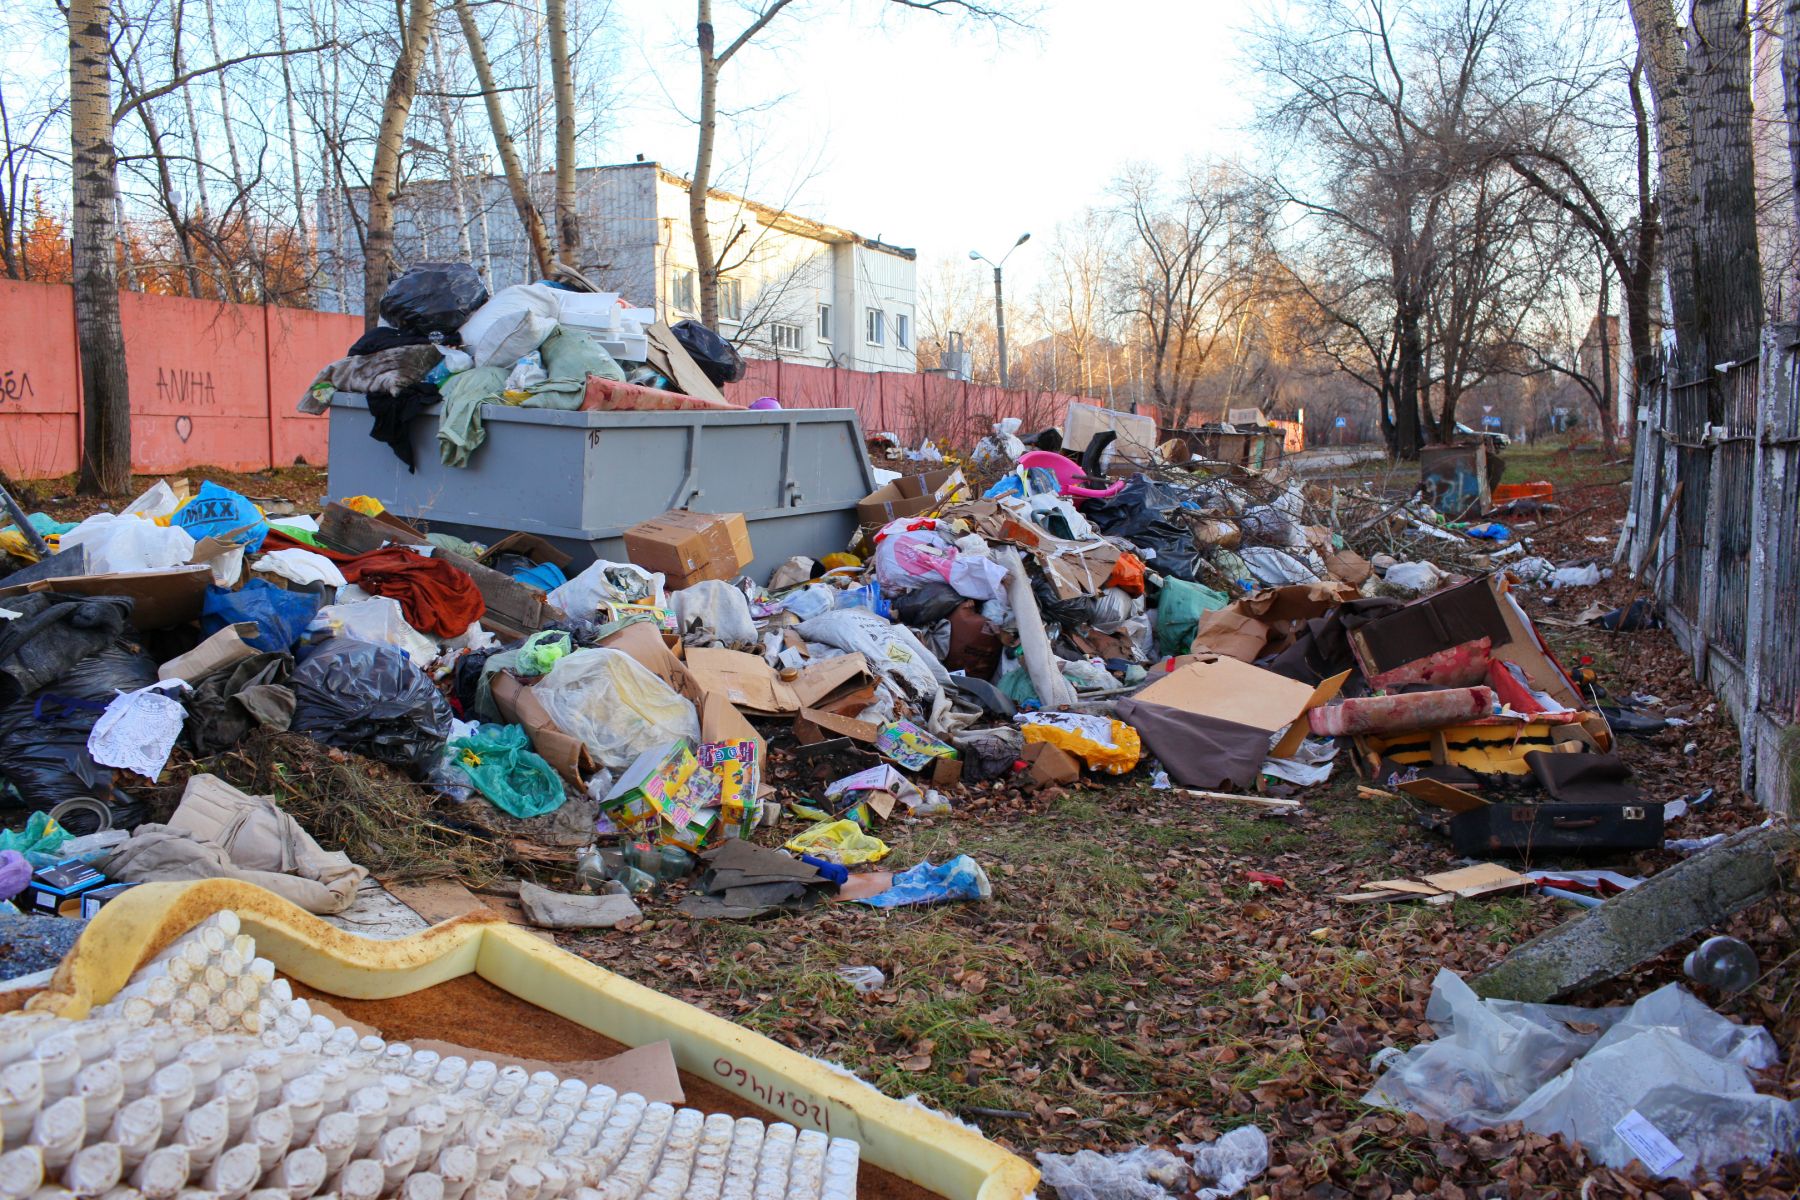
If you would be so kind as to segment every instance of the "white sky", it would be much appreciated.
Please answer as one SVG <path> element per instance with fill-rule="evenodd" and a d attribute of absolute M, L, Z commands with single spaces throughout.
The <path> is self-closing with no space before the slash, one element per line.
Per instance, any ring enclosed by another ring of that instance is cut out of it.
<path fill-rule="evenodd" d="M 1046 0 L 1031 32 L 994 35 L 948 18 L 883 6 L 879 0 L 834 3 L 812 0 L 785 13 L 724 69 L 720 108 L 769 105 L 722 126 L 716 186 L 749 190 L 754 198 L 919 251 L 921 267 L 975 249 L 997 259 L 1023 231 L 1035 236 L 1007 262 L 1009 294 L 1023 296 L 1037 277 L 1036 258 L 1056 224 L 1099 200 L 1123 164 L 1141 159 L 1175 169 L 1185 156 L 1249 155 L 1252 84 L 1233 47 L 1247 5 L 1219 0 Z M 693 5 L 683 0 L 655 5 L 614 4 L 615 19 L 625 25 L 619 64 L 629 99 L 608 146 L 615 162 L 641 154 L 685 175 L 692 169 L 698 82 L 691 49 Z M 714 12 L 721 46 L 743 26 L 743 13 L 729 0 L 718 0 Z M 746 168 L 743 146 L 752 146 L 755 158 Z"/>

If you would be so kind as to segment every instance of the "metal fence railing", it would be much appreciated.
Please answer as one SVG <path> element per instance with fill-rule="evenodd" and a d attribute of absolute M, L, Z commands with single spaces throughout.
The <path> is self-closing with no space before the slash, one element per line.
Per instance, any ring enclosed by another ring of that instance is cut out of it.
<path fill-rule="evenodd" d="M 1767 328 L 1759 359 L 1687 373 L 1664 361 L 1653 365 L 1639 382 L 1637 435 L 1631 510 L 1620 556 L 1654 589 L 1676 638 L 1692 658 L 1695 676 L 1712 688 L 1738 719 L 1741 738 L 1740 783 L 1771 808 L 1788 812 L 1800 787 L 1800 453 L 1800 326 Z"/>

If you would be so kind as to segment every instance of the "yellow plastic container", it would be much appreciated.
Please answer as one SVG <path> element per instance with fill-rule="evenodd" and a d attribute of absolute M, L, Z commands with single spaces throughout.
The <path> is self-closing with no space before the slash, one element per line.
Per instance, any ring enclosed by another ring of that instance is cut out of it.
<path fill-rule="evenodd" d="M 529 1003 L 631 1047 L 669 1040 L 679 1067 L 795 1125 L 857 1140 L 865 1162 L 951 1200 L 1022 1200 L 1038 1183 L 1035 1167 L 970 1130 L 918 1107 L 894 1101 L 870 1086 L 742 1027 L 620 977 L 492 916 L 466 915 L 407 938 L 378 941 L 346 933 L 261 888 L 227 879 L 181 884 L 144 884 L 127 891 L 101 909 L 59 967 L 49 987 L 27 1006 L 77 1019 L 111 998 L 139 966 L 194 926 L 218 911 L 231 909 L 281 973 L 322 992 L 355 999 L 387 999 L 409 994 L 470 973 Z"/>

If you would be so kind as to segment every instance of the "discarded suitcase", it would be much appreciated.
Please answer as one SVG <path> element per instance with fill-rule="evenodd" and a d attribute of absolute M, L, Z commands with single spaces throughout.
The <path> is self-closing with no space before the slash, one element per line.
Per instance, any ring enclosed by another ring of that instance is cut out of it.
<path fill-rule="evenodd" d="M 1521 857 L 1544 853 L 1657 849 L 1663 843 L 1663 804 L 1638 801 L 1634 803 L 1495 803 L 1455 815 L 1451 822 L 1451 834 L 1456 852 L 1478 858 L 1507 852 Z"/>

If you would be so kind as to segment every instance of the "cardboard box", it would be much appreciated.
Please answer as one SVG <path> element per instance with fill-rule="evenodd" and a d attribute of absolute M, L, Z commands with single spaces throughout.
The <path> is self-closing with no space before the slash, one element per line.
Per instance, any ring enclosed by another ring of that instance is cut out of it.
<path fill-rule="evenodd" d="M 21 911 L 55 915 L 63 904 L 107 883 L 107 878 L 81 858 L 73 858 L 44 867 L 34 872 L 27 886 L 14 901 Z"/>
<path fill-rule="evenodd" d="M 476 561 L 482 565 L 491 567 L 497 558 L 503 555 L 514 554 L 522 555 L 534 563 L 541 564 L 549 563 L 565 570 L 573 564 L 573 557 L 545 539 L 536 535 L 525 533 L 513 533 L 492 544 Z"/>
<path fill-rule="evenodd" d="M 104 905 L 137 885 L 131 882 L 109 884 L 93 888 L 82 893 L 80 897 L 80 916 L 84 919 L 92 918 Z"/>
<path fill-rule="evenodd" d="M 253 621 L 230 624 L 204 640 L 193 650 L 169 660 L 158 669 L 158 681 L 179 679 L 191 684 L 214 671 L 252 657 L 259 652 L 245 641 L 259 635 L 260 629 Z"/>
<path fill-rule="evenodd" d="M 1059 747 L 1047 742 L 1034 742 L 1026 745 L 1021 757 L 1026 765 L 1026 775 L 1032 786 L 1042 786 L 1072 784 L 1079 780 L 1081 773 L 1080 763 L 1071 755 Z"/>
<path fill-rule="evenodd" d="M 701 581 L 733 579 L 754 556 L 743 514 L 708 514 L 676 509 L 627 529 L 623 536 L 629 560 L 640 567 L 665 574 L 670 591 Z"/>
<path fill-rule="evenodd" d="M 904 497 L 911 498 L 930 497 L 940 503 L 952 503 L 969 498 L 968 485 L 959 467 L 926 472 L 919 475 L 903 476 L 895 482 Z"/>
<path fill-rule="evenodd" d="M 126 596 L 133 600 L 131 623 L 139 631 L 149 631 L 167 628 L 199 619 L 207 589 L 213 582 L 213 573 L 207 565 L 189 565 L 160 570 L 49 578 L 0 589 L 0 597 L 35 592 L 52 592 L 93 596 Z"/>
<path fill-rule="evenodd" d="M 1304 718 L 1309 710 L 1331 701 L 1351 672 L 1345 671 L 1313 687 L 1229 657 L 1203 658 L 1180 667 L 1141 690 L 1135 699 L 1282 735 L 1270 751 L 1270 758 L 1290 758 L 1303 740 L 1309 728 Z"/>

